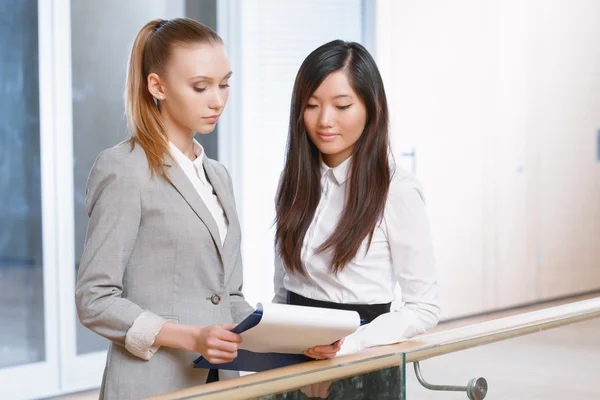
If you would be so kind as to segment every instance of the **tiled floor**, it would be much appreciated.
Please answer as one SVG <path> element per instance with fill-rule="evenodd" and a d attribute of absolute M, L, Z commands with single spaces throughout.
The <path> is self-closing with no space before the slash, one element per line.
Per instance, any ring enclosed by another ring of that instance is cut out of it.
<path fill-rule="evenodd" d="M 595 400 L 600 398 L 600 318 L 562 327 L 427 360 L 421 363 L 422 372 L 426 380 L 434 384 L 465 385 L 471 377 L 484 376 L 489 383 L 489 391 L 486 400 Z M 425 389 L 416 380 L 412 365 L 408 365 L 407 374 L 407 399 L 412 400 L 463 400 L 468 399 L 464 393 L 433 392 Z M 508 311 L 490 316 L 485 316 L 443 324 L 437 329 L 445 329 L 531 310 L 541 306 L 533 306 L 526 309 Z M 88 400 L 97 399 L 99 392 L 93 391 L 61 398 L 65 400 Z M 563 302 L 542 305 L 546 307 Z"/>

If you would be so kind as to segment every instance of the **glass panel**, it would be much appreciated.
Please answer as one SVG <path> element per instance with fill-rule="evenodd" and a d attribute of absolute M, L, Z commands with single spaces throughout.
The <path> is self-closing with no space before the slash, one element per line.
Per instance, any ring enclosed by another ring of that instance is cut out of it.
<path fill-rule="evenodd" d="M 42 230 L 40 155 L 39 124 L 38 17 L 36 0 L 5 0 L 0 3 L 0 52 L 2 56 L 0 63 L 0 96 L 4 99 L 0 108 L 0 310 L 0 368 L 37 362 L 45 360 Z"/>
<path fill-rule="evenodd" d="M 336 363 L 320 368 L 312 362 L 294 366 L 292 372 L 275 374 L 255 381 L 249 380 L 239 385 L 235 385 L 228 389 L 219 390 L 204 386 L 197 386 L 198 392 L 191 391 L 187 392 L 181 398 L 193 398 L 214 397 L 216 393 L 223 396 L 229 394 L 234 397 L 257 391 L 264 393 L 275 393 L 280 386 L 282 380 L 286 380 L 285 386 L 289 386 L 288 380 L 294 381 L 309 374 L 319 373 L 324 374 L 332 370 L 340 371 L 340 367 L 348 371 L 360 369 L 380 368 L 384 365 L 398 365 L 393 367 L 387 367 L 381 370 L 334 381 L 329 388 L 327 399 L 332 400 L 368 400 L 372 399 L 385 400 L 406 400 L 406 355 L 402 353 L 391 353 L 383 355 L 374 355 L 365 359 L 343 363 Z M 299 390 L 294 390 L 283 393 L 259 397 L 260 400 L 305 400 L 309 398 Z"/>
<path fill-rule="evenodd" d="M 405 400 L 404 369 L 402 366 L 398 366 L 338 380 L 332 382 L 327 389 L 328 383 L 322 383 L 311 386 L 310 391 L 305 389 L 292 391 L 276 395 L 264 396 L 260 400 L 306 400 L 320 396 L 329 400 L 365 400 L 370 399 L 393 400 Z"/>

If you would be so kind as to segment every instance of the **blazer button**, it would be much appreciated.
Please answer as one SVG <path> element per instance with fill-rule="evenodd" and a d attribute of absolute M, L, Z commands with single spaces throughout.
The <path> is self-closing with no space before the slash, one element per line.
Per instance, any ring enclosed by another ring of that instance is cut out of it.
<path fill-rule="evenodd" d="M 220 303 L 221 299 L 219 295 L 215 294 L 213 294 L 210 299 L 212 303 L 212 304 L 216 305 Z"/>

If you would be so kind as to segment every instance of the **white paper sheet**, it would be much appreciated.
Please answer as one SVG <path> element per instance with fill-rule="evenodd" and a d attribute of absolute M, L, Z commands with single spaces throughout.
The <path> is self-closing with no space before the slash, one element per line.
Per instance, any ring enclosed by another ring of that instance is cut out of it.
<path fill-rule="evenodd" d="M 242 349 L 260 353 L 274 352 L 278 353 L 301 354 L 306 350 L 318 345 L 327 345 L 347 336 L 357 330 L 360 326 L 360 315 L 354 311 L 339 310 L 269 303 L 264 305 L 259 303 L 256 309 L 262 309 L 263 315 L 258 325 L 246 331 L 241 334 L 243 341 L 240 347 Z"/>

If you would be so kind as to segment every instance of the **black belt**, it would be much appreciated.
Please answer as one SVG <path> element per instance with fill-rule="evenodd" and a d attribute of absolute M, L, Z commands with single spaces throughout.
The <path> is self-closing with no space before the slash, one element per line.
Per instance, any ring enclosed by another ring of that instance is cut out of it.
<path fill-rule="evenodd" d="M 288 291 L 288 295 L 287 304 L 313 307 L 317 307 L 333 309 L 347 310 L 356 311 L 364 321 L 365 323 L 369 323 L 379 316 L 386 313 L 390 312 L 391 307 L 391 303 L 381 304 L 345 304 L 322 301 L 307 298 L 292 292 Z"/>

